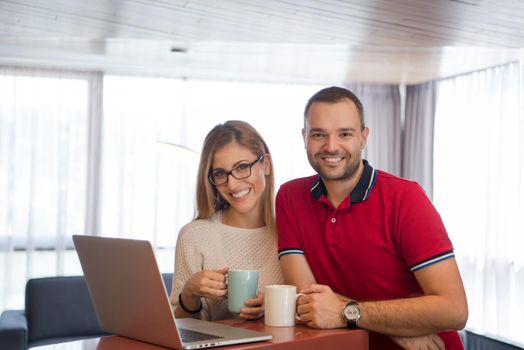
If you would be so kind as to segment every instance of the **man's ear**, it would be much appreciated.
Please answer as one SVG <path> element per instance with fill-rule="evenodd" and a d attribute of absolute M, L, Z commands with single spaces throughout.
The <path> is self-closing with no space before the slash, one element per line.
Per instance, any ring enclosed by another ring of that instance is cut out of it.
<path fill-rule="evenodd" d="M 362 132 L 362 138 L 361 149 L 365 149 L 366 148 L 369 134 L 369 128 L 367 127 L 366 126 Z"/>
<path fill-rule="evenodd" d="M 304 144 L 304 148 L 308 148 L 306 146 L 306 131 L 304 128 L 300 131 L 302 132 L 302 136 Z"/>

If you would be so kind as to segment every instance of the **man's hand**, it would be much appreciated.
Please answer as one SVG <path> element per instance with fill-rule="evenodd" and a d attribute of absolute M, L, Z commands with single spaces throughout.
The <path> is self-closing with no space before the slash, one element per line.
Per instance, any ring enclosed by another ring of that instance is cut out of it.
<path fill-rule="evenodd" d="M 346 327 L 346 322 L 342 315 L 343 308 L 347 304 L 339 298 L 328 286 L 316 284 L 314 284 L 300 292 L 306 295 L 299 298 L 298 301 L 297 314 L 303 322 L 306 322 L 309 327 L 322 329 L 335 328 L 341 328 Z"/>
<path fill-rule="evenodd" d="M 445 345 L 441 338 L 436 334 L 430 334 L 430 335 L 414 337 L 405 337 L 389 336 L 393 341 L 404 349 L 407 350 L 445 350 Z"/>

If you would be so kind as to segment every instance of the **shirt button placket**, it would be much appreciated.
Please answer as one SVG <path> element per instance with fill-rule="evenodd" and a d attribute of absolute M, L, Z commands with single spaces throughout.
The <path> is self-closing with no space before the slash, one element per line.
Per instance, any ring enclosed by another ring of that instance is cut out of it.
<path fill-rule="evenodd" d="M 335 225 L 337 221 L 336 217 L 334 215 L 329 218 L 327 223 L 326 226 L 326 231 L 327 235 L 326 238 L 326 243 L 329 245 L 335 245 L 339 244 L 339 233 Z"/>

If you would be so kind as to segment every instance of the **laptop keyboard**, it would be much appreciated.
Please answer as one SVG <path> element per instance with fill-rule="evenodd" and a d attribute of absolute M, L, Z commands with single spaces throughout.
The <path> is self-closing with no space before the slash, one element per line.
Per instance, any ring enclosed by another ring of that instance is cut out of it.
<path fill-rule="evenodd" d="M 187 329 L 179 328 L 178 330 L 183 343 L 184 342 L 188 342 L 201 341 L 215 339 L 219 339 L 223 338 L 223 337 L 205 333 L 203 333 L 196 331 Z"/>

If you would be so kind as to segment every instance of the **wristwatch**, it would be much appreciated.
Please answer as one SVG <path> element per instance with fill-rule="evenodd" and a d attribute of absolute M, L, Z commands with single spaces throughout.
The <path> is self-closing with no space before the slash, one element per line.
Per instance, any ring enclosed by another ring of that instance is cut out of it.
<path fill-rule="evenodd" d="M 361 316 L 361 313 L 358 302 L 354 301 L 351 301 L 347 303 L 342 312 L 342 314 L 347 323 L 347 328 L 351 328 L 354 329 L 358 328 L 358 327 L 357 323 Z"/>

